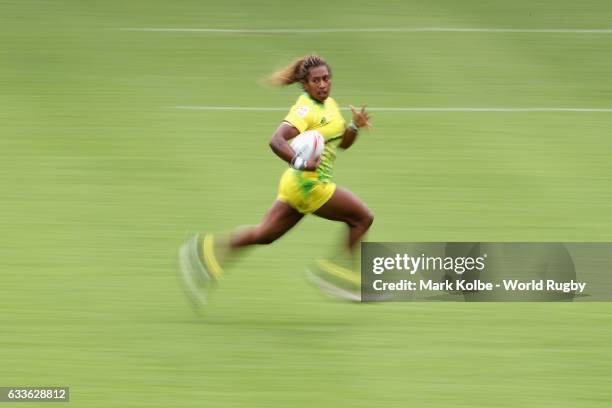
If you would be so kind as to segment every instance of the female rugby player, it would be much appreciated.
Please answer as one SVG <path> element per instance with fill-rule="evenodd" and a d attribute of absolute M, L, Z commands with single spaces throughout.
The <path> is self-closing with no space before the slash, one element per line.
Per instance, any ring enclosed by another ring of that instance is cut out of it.
<path fill-rule="evenodd" d="M 332 170 L 337 148 L 347 149 L 354 143 L 361 127 L 370 127 L 369 116 L 364 106 L 360 111 L 351 106 L 352 122 L 346 125 L 336 102 L 330 96 L 332 81 L 331 68 L 325 60 L 315 54 L 298 59 L 288 66 L 274 73 L 269 79 L 274 84 L 284 86 L 299 83 L 304 90 L 274 133 L 269 144 L 275 154 L 291 166 L 282 175 L 276 200 L 258 225 L 233 232 L 225 243 L 215 242 L 215 237 L 210 234 L 192 237 L 180 250 L 180 260 L 183 279 L 197 302 L 204 300 L 198 288 L 220 278 L 223 273 L 222 264 L 241 248 L 257 244 L 270 244 L 287 232 L 307 214 L 314 214 L 325 219 L 344 222 L 348 227 L 347 248 L 352 251 L 373 223 L 373 214 L 356 195 L 332 182 Z M 316 130 L 325 138 L 325 148 L 319 160 L 304 162 L 293 150 L 288 141 L 306 130 Z"/>

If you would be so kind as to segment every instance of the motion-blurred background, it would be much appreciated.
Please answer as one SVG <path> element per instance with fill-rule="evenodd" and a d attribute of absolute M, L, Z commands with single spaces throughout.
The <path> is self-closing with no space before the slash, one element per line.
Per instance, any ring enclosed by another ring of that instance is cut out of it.
<path fill-rule="evenodd" d="M 374 132 L 362 134 L 357 144 L 336 160 L 336 181 L 364 198 L 376 216 L 369 241 L 610 241 L 612 237 L 610 132 L 612 109 L 612 31 L 612 3 L 605 1 L 388 1 L 384 2 L 178 1 L 90 1 L 0 0 L 0 385 L 70 385 L 72 405 L 94 407 L 341 407 L 404 406 L 427 407 L 597 407 L 610 405 L 612 307 L 608 304 L 466 304 L 458 303 L 350 304 L 327 301 L 303 280 L 303 268 L 314 256 L 327 254 L 342 236 L 342 226 L 310 217 L 276 244 L 250 252 L 224 281 L 203 318 L 193 316 L 175 278 L 176 250 L 188 231 L 219 231 L 257 222 L 275 198 L 278 179 L 285 166 L 270 151 L 266 142 L 299 93 L 299 88 L 276 89 L 260 85 L 259 80 L 296 57 L 317 51 L 331 63 L 334 75 L 333 97 L 343 106 L 365 104 L 373 109 Z M 260 29 L 264 31 L 188 31 L 184 29 Z M 381 32 L 388 29 L 437 28 L 429 31 Z M 322 29 L 318 31 L 273 32 L 269 29 Z"/>

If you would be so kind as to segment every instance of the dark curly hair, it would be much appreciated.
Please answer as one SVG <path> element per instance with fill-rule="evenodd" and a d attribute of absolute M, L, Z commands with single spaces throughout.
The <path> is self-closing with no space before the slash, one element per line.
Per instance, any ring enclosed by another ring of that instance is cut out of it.
<path fill-rule="evenodd" d="M 284 86 L 290 85 L 297 82 L 304 83 L 309 75 L 311 69 L 321 66 L 326 66 L 331 74 L 331 69 L 326 61 L 322 57 L 312 54 L 314 55 L 308 55 L 297 59 L 287 66 L 275 72 L 267 78 L 267 82 L 271 83 L 275 85 Z"/>

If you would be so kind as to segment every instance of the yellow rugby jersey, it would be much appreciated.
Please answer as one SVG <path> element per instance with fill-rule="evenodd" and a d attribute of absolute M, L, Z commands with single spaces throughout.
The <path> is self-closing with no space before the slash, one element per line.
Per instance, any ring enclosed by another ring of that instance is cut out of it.
<path fill-rule="evenodd" d="M 317 178 L 321 181 L 330 181 L 332 177 L 333 165 L 336 155 L 336 150 L 341 140 L 346 127 L 344 118 L 343 118 L 336 102 L 330 96 L 322 103 L 310 97 L 307 93 L 303 93 L 297 100 L 284 120 L 298 129 L 300 133 L 309 130 L 316 130 L 325 138 L 325 148 L 322 154 L 320 164 L 317 170 Z"/>

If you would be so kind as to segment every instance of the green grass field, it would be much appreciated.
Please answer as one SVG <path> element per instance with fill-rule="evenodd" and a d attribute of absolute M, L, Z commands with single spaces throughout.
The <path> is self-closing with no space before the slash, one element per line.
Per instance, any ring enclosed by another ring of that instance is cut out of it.
<path fill-rule="evenodd" d="M 350 304 L 326 301 L 302 276 L 303 266 L 342 239 L 343 227 L 311 216 L 276 244 L 252 250 L 224 281 L 202 320 L 193 316 L 175 278 L 176 250 L 188 231 L 217 231 L 257 222 L 274 199 L 283 164 L 266 145 L 284 112 L 183 110 L 174 106 L 290 107 L 299 90 L 268 88 L 257 81 L 293 58 L 314 51 L 326 57 L 334 69 L 334 96 L 342 106 L 457 108 L 611 108 L 612 33 L 549 32 L 478 32 L 222 33 L 126 31 L 119 28 L 412 28 L 416 27 L 570 29 L 611 29 L 612 3 L 605 1 L 504 1 L 334 2 L 316 1 L 294 4 L 277 1 L 91 1 L 0 0 L 0 228 L 0 386 L 29 385 L 71 386 L 71 406 L 98 407 L 603 407 L 612 405 L 612 305 L 608 303 L 418 303 Z M 612 241 L 611 112 L 374 112 L 374 130 L 336 160 L 336 181 L 361 196 L 377 216 L 369 241 Z"/>

